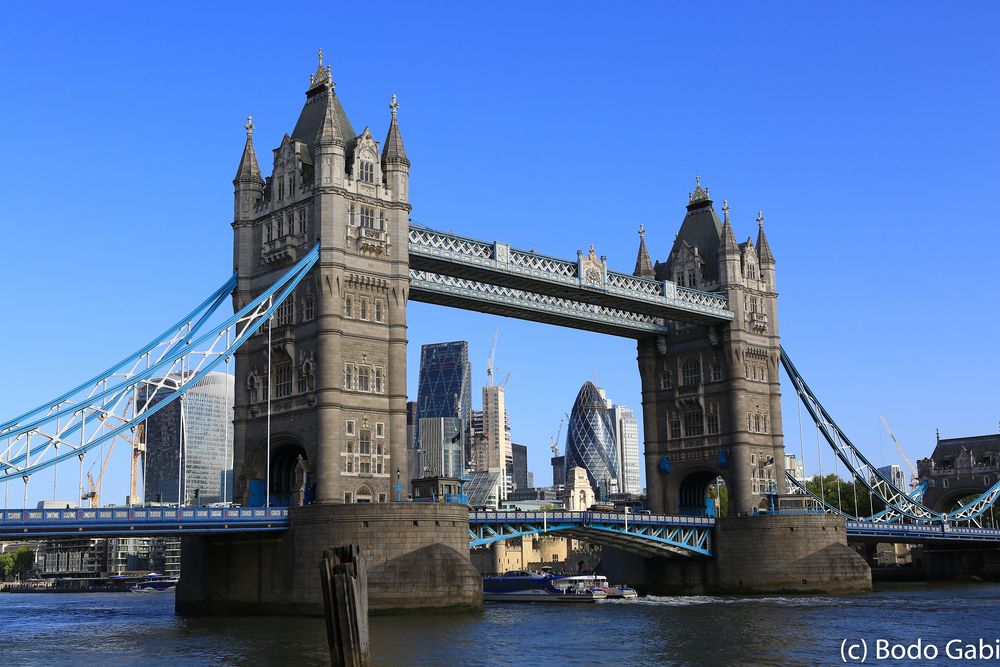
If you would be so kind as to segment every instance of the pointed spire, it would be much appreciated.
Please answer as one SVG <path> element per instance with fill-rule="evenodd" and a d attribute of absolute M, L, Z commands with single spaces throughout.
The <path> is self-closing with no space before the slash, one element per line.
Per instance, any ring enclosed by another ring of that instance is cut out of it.
<path fill-rule="evenodd" d="M 723 255 L 735 254 L 739 255 L 739 246 L 736 240 L 734 232 L 729 219 L 729 214 L 730 208 L 727 200 L 724 200 L 722 209 L 724 213 L 724 221 L 722 230 L 721 251 Z"/>
<path fill-rule="evenodd" d="M 637 258 L 633 275 L 643 278 L 651 279 L 655 279 L 655 272 L 647 250 L 644 238 L 645 232 L 644 225 L 640 224 L 639 230 L 640 242 Z"/>
<path fill-rule="evenodd" d="M 336 115 L 334 96 L 334 89 L 332 78 L 327 78 L 324 84 L 326 88 L 326 95 L 323 101 L 324 107 L 323 117 L 316 135 L 316 143 L 319 145 L 344 145 L 344 141 Z"/>
<path fill-rule="evenodd" d="M 383 146 L 382 156 L 381 157 L 383 166 L 391 164 L 401 164 L 409 166 L 410 162 L 407 158 L 397 120 L 397 114 L 399 106 L 396 95 L 393 94 L 389 107 L 391 111 L 391 118 L 389 130 Z"/>
<path fill-rule="evenodd" d="M 234 180 L 234 186 L 240 182 L 249 183 L 262 183 L 263 181 L 252 138 L 252 134 L 255 127 L 252 122 L 252 116 L 248 115 L 247 122 L 244 127 L 246 130 L 246 142 L 240 162 L 237 174 Z"/>
<path fill-rule="evenodd" d="M 756 246 L 759 258 L 761 264 L 776 264 L 764 232 L 764 216 L 759 209 L 757 219 L 759 228 Z"/>

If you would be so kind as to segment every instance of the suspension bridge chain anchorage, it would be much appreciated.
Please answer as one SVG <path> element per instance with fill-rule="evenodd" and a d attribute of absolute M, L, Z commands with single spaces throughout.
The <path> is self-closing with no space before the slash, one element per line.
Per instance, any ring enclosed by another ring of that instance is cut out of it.
<path fill-rule="evenodd" d="M 910 521 L 920 523 L 973 523 L 978 526 L 982 516 L 988 512 L 1000 496 L 1000 480 L 974 500 L 947 513 L 938 512 L 922 504 L 923 490 L 919 487 L 915 490 L 906 491 L 898 488 L 869 461 L 840 428 L 818 400 L 792 362 L 786 351 L 781 347 L 781 363 L 793 385 L 800 400 L 836 456 L 869 491 L 873 497 L 877 497 L 887 506 L 883 512 L 872 514 L 871 521 Z"/>
<path fill-rule="evenodd" d="M 4 423 L 5 429 L 0 432 L 0 483 L 29 475 L 75 457 L 82 458 L 89 451 L 129 431 L 178 399 L 230 356 L 260 328 L 316 264 L 319 257 L 318 244 L 270 287 L 220 324 L 210 325 L 208 321 L 235 288 L 235 276 L 179 323 L 106 372 L 13 420 Z"/>

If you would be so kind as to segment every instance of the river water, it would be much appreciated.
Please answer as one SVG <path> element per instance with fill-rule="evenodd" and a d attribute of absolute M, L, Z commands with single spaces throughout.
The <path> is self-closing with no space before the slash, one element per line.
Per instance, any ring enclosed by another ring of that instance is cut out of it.
<path fill-rule="evenodd" d="M 841 663 L 841 642 L 868 641 L 868 664 L 946 664 L 946 642 L 954 639 L 991 645 L 1000 637 L 1000 584 L 911 584 L 886 586 L 870 594 L 842 597 L 654 597 L 589 604 L 489 604 L 482 613 L 458 615 L 423 614 L 372 618 L 371 629 L 373 656 L 379 665 L 471 665 L 828 664 Z M 119 665 L 329 665 L 324 627 L 320 619 L 260 618 L 188 618 L 173 614 L 173 594 L 96 593 L 88 594 L 0 594 L 0 665 L 82 665 L 108 667 Z M 925 658 L 931 644 L 940 652 L 934 661 L 876 660 L 877 639 L 910 646 L 920 638 Z M 953 662 L 957 664 L 1000 664 L 1000 655 L 993 660 Z"/>

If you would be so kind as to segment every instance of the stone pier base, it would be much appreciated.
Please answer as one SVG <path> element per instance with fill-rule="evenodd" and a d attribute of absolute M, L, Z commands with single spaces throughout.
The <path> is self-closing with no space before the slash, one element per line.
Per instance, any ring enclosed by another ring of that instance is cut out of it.
<path fill-rule="evenodd" d="M 740 594 L 819 593 L 838 594 L 870 591 L 872 587 L 871 572 L 865 560 L 847 545 L 844 520 L 824 515 L 778 515 L 720 519 L 713 535 L 713 554 L 711 558 L 687 557 L 649 559 L 628 554 L 616 549 L 605 548 L 601 568 L 611 581 L 632 585 L 644 592 L 655 594 Z"/>
<path fill-rule="evenodd" d="M 318 567 L 324 549 L 347 544 L 359 544 L 370 562 L 368 583 L 370 611 L 383 613 L 418 610 L 472 610 L 482 608 L 482 580 L 470 561 L 468 543 L 468 511 L 465 506 L 427 503 L 383 503 L 379 504 L 313 505 L 291 509 L 291 530 L 281 534 L 210 535 L 184 538 L 182 545 L 182 574 L 176 597 L 176 611 L 183 614 L 291 615 L 322 616 L 323 604 Z"/>
<path fill-rule="evenodd" d="M 943 580 L 982 579 L 992 581 L 1000 581 L 1000 549 L 993 545 L 936 545 L 930 544 L 923 547 L 923 577 L 930 580 Z"/>

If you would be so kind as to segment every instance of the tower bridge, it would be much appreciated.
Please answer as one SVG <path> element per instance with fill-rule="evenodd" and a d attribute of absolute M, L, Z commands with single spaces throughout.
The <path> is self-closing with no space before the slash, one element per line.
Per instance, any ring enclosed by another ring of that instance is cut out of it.
<path fill-rule="evenodd" d="M 410 221 L 409 168 L 394 95 L 381 147 L 368 127 L 357 134 L 336 92 L 331 70 L 319 61 L 294 128 L 276 147 L 270 176 L 262 175 L 250 118 L 234 185 L 234 275 L 187 316 L 121 362 L 37 408 L 0 425 L 0 481 L 22 480 L 57 464 L 81 465 L 88 452 L 119 437 L 137 437 L 137 427 L 214 369 L 235 365 L 234 500 L 252 508 L 286 498 L 292 508 L 235 511 L 102 509 L 97 512 L 4 513 L 2 535 L 120 530 L 201 533 L 184 541 L 185 575 L 177 608 L 202 611 L 314 612 L 321 602 L 312 575 L 322 549 L 344 542 L 361 543 L 377 563 L 371 571 L 374 608 L 476 605 L 482 594 L 468 558 L 468 546 L 551 530 L 616 544 L 608 563 L 678 590 L 862 590 L 871 586 L 869 569 L 847 545 L 847 536 L 908 540 L 994 540 L 981 521 L 1000 494 L 1000 485 L 985 477 L 977 498 L 945 513 L 887 480 L 837 426 L 780 346 L 775 260 L 758 211 L 755 240 L 738 241 L 727 201 L 718 215 L 708 189 L 697 178 L 673 244 L 664 260 L 653 262 L 641 228 L 633 273 L 614 272 L 592 248 L 566 260 L 419 226 Z M 635 339 L 641 383 L 648 501 L 655 518 L 563 514 L 552 527 L 548 517 L 468 515 L 465 508 L 399 502 L 408 483 L 406 470 L 406 311 L 411 299 Z M 782 367 L 818 429 L 841 462 L 888 509 L 873 517 L 854 517 L 830 505 L 813 514 L 775 512 L 785 478 L 779 373 Z M 729 490 L 729 518 L 714 522 L 703 517 L 708 486 L 721 476 Z M 694 554 L 668 566 L 657 557 L 634 562 L 632 554 Z M 413 580 L 413 591 L 394 597 L 385 591 L 403 575 Z M 161 390 L 169 377 L 173 393 L 159 401 L 136 399 Z M 227 297 L 235 314 L 214 325 Z M 434 582 L 448 579 L 459 583 L 445 596 Z"/>

